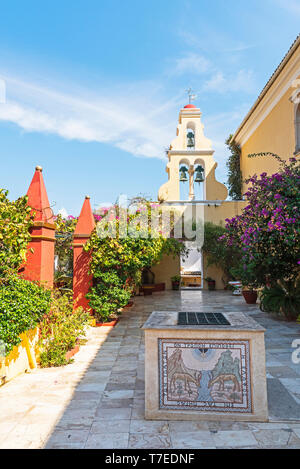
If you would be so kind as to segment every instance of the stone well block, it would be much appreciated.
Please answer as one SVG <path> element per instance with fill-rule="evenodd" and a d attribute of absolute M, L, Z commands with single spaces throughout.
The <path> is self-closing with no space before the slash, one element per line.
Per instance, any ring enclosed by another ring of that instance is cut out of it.
<path fill-rule="evenodd" d="M 178 325 L 178 312 L 153 312 L 143 327 L 145 334 L 145 419 L 174 420 L 209 420 L 268 421 L 268 414 L 265 365 L 264 328 L 251 318 L 241 313 L 223 313 L 229 325 Z"/>

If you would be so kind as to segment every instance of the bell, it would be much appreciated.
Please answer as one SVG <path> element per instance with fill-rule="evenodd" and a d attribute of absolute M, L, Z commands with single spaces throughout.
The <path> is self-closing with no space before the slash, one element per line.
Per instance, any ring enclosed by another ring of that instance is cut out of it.
<path fill-rule="evenodd" d="M 188 179 L 185 172 L 181 172 L 180 181 L 181 182 L 187 182 L 188 180 Z"/>
<path fill-rule="evenodd" d="M 204 182 L 204 178 L 203 174 L 204 170 L 202 166 L 199 165 L 196 169 L 195 180 L 195 182 L 199 183 Z"/>
<path fill-rule="evenodd" d="M 189 170 L 185 167 L 181 167 L 183 168 L 180 168 L 180 182 L 187 182 L 188 180 L 186 173 Z"/>
<path fill-rule="evenodd" d="M 194 148 L 195 144 L 194 135 L 192 132 L 189 132 L 187 135 L 187 147 L 190 148 Z"/>

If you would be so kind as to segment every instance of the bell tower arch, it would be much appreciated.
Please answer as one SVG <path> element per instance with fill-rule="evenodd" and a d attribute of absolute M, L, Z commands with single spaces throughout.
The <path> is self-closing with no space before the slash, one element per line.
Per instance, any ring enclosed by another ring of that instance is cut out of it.
<path fill-rule="evenodd" d="M 217 167 L 211 141 L 204 135 L 204 127 L 201 119 L 202 115 L 200 109 L 190 102 L 180 110 L 176 134 L 167 151 L 168 162 L 166 168 L 168 179 L 159 189 L 158 199 L 161 203 L 162 209 L 166 207 L 170 213 L 170 207 L 179 222 L 175 225 L 178 230 L 173 236 L 182 239 L 189 251 L 181 256 L 177 265 L 177 272 L 169 258 L 164 259 L 163 267 L 157 272 L 164 272 L 160 281 L 168 281 L 175 273 L 181 277 L 181 289 L 196 289 L 207 288 L 208 284 L 204 279 L 210 277 L 216 280 L 216 289 L 223 289 L 224 285 L 222 269 L 214 265 L 208 265 L 206 253 L 202 250 L 205 233 L 205 222 L 223 225 L 226 219 L 242 213 L 242 209 L 246 206 L 247 201 L 233 201 L 227 200 L 228 192 L 226 186 L 216 180 L 215 171 Z M 196 98 L 192 95 L 190 99 Z"/>
<path fill-rule="evenodd" d="M 208 200 L 213 201 L 215 200 L 222 201 L 226 199 L 228 194 L 226 187 L 215 179 L 215 171 L 217 164 L 213 157 L 214 152 L 211 142 L 204 134 L 204 126 L 201 120 L 202 113 L 195 105 L 190 103 L 180 110 L 179 116 L 179 120 L 175 139 L 172 141 L 168 151 L 168 161 L 166 169 L 168 176 L 168 180 L 159 190 L 158 199 L 162 202 L 168 202 L 201 200 L 204 201 Z M 181 184 L 189 184 L 189 190 L 181 191 Z M 182 201 L 181 193 L 189 194 Z M 182 171 L 185 167 L 186 171 Z"/>

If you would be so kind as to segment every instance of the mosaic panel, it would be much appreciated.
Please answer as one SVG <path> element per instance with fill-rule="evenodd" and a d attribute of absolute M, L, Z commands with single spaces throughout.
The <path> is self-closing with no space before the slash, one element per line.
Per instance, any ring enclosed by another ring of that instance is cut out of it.
<path fill-rule="evenodd" d="M 191 410 L 231 413 L 252 413 L 249 340 L 210 340 L 158 339 L 159 351 L 159 404 L 161 409 L 180 410 L 186 411 Z"/>

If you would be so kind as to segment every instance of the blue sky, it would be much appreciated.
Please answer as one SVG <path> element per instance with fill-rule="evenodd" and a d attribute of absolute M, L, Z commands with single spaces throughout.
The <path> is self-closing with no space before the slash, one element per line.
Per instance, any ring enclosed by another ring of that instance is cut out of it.
<path fill-rule="evenodd" d="M 78 215 L 85 195 L 90 194 L 94 208 L 100 203 L 114 202 L 120 193 L 132 196 L 141 193 L 156 197 L 160 185 L 166 181 L 164 149 L 174 137 L 180 108 L 187 103 L 186 90 L 190 85 L 198 94 L 196 104 L 201 108 L 206 137 L 212 139 L 218 165 L 217 176 L 222 183 L 226 181 L 225 163 L 227 155 L 224 140 L 238 125 L 298 34 L 300 21 L 300 0 L 138 0 L 33 1 L 12 0 L 1 4 L 0 53 L 0 77 L 6 82 L 6 102 L 0 105 L 0 186 L 9 189 L 11 199 L 26 193 L 36 165 L 42 165 L 50 202 L 55 212 L 63 208 L 70 214 Z"/>

